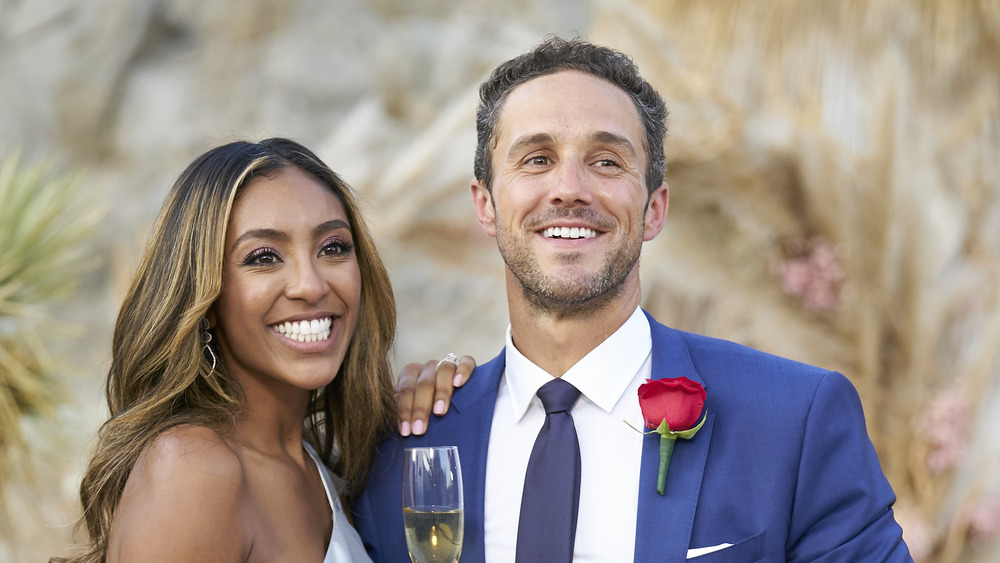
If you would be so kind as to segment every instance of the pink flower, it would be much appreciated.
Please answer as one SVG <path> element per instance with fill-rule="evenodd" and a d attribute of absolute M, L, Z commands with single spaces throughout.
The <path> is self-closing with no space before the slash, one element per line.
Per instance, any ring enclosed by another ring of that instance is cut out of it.
<path fill-rule="evenodd" d="M 782 288 L 787 294 L 800 297 L 806 310 L 819 311 L 831 310 L 840 304 L 844 274 L 833 247 L 821 238 L 816 237 L 808 241 L 795 244 L 790 257 L 776 263 L 772 270 L 781 280 Z"/>
<path fill-rule="evenodd" d="M 895 511 L 895 519 L 902 529 L 903 537 L 913 559 L 918 562 L 922 560 L 930 553 L 935 539 L 933 528 L 921 515 L 911 509 L 901 507 Z"/>
<path fill-rule="evenodd" d="M 994 495 L 986 498 L 978 503 L 967 513 L 966 518 L 969 530 L 972 535 L 983 537 L 990 537 L 996 535 L 1000 530 L 1000 496 Z"/>
<path fill-rule="evenodd" d="M 927 437 L 930 447 L 926 460 L 927 466 L 931 473 L 938 474 L 959 465 L 964 460 L 971 422 L 970 406 L 964 390 L 959 384 L 940 394 L 932 400 L 924 416 L 918 423 L 921 433 Z"/>

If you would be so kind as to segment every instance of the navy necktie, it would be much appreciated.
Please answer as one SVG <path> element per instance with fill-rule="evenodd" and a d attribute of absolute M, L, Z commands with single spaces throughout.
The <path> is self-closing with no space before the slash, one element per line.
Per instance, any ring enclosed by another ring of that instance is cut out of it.
<path fill-rule="evenodd" d="M 533 446 L 526 472 L 517 533 L 516 563 L 570 563 L 573 559 L 579 500 L 581 469 L 579 442 L 570 410 L 581 393 L 574 386 L 556 377 L 537 391 L 546 412 L 546 418 Z"/>

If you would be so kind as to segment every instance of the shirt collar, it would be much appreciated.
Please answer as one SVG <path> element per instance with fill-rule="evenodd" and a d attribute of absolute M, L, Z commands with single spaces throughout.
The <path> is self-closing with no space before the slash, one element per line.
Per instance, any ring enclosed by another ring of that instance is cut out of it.
<path fill-rule="evenodd" d="M 568 370 L 561 378 L 572 384 L 589 400 L 608 413 L 613 409 L 651 352 L 651 336 L 649 322 L 639 306 L 622 326 Z M 538 389 L 553 377 L 521 354 L 513 344 L 509 324 L 506 335 L 506 366 L 504 375 L 514 419 L 519 421 L 525 414 Z"/>

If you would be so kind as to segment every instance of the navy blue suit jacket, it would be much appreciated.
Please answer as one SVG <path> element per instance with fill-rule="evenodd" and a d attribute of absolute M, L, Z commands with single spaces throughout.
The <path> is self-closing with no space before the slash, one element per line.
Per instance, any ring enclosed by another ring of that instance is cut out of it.
<path fill-rule="evenodd" d="M 733 343 L 678 331 L 659 324 L 650 316 L 652 335 L 652 379 L 683 377 L 702 383 L 707 392 L 705 425 L 692 439 L 676 441 L 663 497 L 656 492 L 659 435 L 645 435 L 642 455 L 634 562 L 685 561 L 688 549 L 730 543 L 729 547 L 692 560 L 704 563 L 768 561 L 912 561 L 890 508 L 896 497 L 883 474 L 866 430 L 860 399 L 852 384 L 841 374 L 776 357 Z M 487 451 L 495 402 L 505 362 L 503 353 L 477 369 L 467 384 L 455 392 L 449 414 L 432 420 L 425 436 L 402 439 L 397 435 L 378 446 L 365 490 L 353 507 L 356 526 L 375 562 L 408 562 L 401 508 L 401 449 L 427 445 L 458 445 L 463 471 L 465 498 L 465 537 L 462 562 L 484 561 L 483 516 Z M 617 514 L 580 514 L 580 518 L 620 518 Z"/>

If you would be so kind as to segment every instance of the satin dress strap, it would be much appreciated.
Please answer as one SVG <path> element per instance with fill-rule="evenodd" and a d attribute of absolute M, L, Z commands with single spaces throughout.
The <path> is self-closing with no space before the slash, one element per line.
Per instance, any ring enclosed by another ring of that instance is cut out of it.
<path fill-rule="evenodd" d="M 334 478 L 330 470 L 322 461 L 311 445 L 304 441 L 302 446 L 315 462 L 322 480 L 327 498 L 331 507 L 333 524 L 331 536 L 328 549 L 322 563 L 372 563 L 357 532 L 349 522 L 340 502 Z"/>

